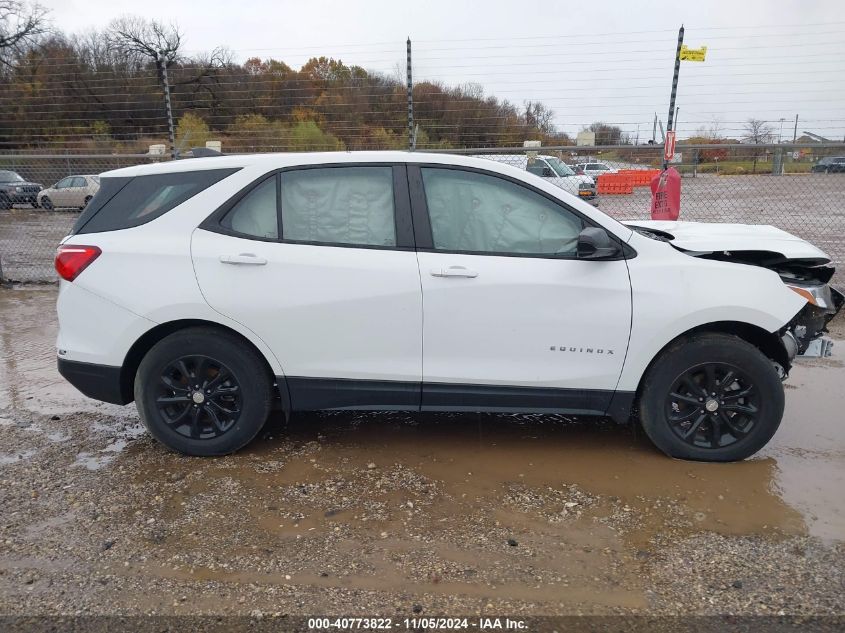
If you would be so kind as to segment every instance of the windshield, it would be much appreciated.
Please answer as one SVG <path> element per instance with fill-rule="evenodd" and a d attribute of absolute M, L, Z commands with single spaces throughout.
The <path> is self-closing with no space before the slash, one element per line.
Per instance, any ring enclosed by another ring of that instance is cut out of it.
<path fill-rule="evenodd" d="M 564 163 L 559 159 L 555 157 L 550 157 L 546 158 L 547 162 L 559 177 L 572 176 L 576 174 L 569 166 Z"/>
<path fill-rule="evenodd" d="M 0 170 L 0 182 L 23 182 L 24 180 L 21 176 L 14 172 L 4 170 Z"/>

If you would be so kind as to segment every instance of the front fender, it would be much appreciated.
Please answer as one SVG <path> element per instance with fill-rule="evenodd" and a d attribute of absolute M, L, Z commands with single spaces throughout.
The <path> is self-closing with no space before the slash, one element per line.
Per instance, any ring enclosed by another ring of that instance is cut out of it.
<path fill-rule="evenodd" d="M 776 273 L 764 268 L 692 257 L 679 252 L 667 244 L 645 239 L 652 244 L 638 242 L 636 246 L 641 256 L 628 260 L 632 289 L 632 325 L 630 342 L 618 389 L 630 391 L 636 390 L 647 367 L 666 345 L 684 333 L 709 324 L 729 322 L 744 324 L 775 334 L 788 323 L 806 304 L 806 300 L 787 288 Z"/>

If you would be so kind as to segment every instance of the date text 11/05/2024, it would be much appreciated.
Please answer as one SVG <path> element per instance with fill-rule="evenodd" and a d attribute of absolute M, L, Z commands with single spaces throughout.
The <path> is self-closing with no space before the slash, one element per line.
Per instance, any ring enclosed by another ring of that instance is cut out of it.
<path fill-rule="evenodd" d="M 527 630 L 527 624 L 524 620 L 495 617 L 478 617 L 474 618 L 458 617 L 427 617 L 394 619 L 375 617 L 368 618 L 364 617 L 332 618 L 309 618 L 307 625 L 309 630 L 391 630 L 395 629 L 416 630 L 466 630 L 470 629 L 485 630 Z"/>

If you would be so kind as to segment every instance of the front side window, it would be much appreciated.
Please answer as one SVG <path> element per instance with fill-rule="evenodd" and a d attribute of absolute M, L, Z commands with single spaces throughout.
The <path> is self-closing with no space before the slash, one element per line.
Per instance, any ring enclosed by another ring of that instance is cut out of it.
<path fill-rule="evenodd" d="M 278 239 L 277 188 L 277 177 L 273 176 L 265 180 L 242 197 L 223 218 L 221 223 L 223 227 L 246 236 L 273 239 Z"/>
<path fill-rule="evenodd" d="M 53 188 L 58 189 L 69 188 L 73 179 L 70 177 L 63 179 L 57 183 Z"/>
<path fill-rule="evenodd" d="M 314 168 L 282 172 L 281 179 L 282 234 L 285 240 L 335 244 L 370 246 L 396 246 L 396 237 L 392 167 L 348 167 Z"/>
<path fill-rule="evenodd" d="M 530 189 L 499 177 L 467 171 L 433 168 L 421 168 L 435 250 L 496 254 L 520 254 L 572 256 L 576 255 L 578 238 L 584 224 L 579 216 Z"/>

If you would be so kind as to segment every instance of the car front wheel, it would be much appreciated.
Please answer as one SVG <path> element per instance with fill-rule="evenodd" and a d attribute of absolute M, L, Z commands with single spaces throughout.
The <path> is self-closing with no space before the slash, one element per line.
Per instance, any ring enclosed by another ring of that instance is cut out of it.
<path fill-rule="evenodd" d="M 236 451 L 250 442 L 259 432 L 266 421 L 270 409 L 272 383 L 265 364 L 258 354 L 233 335 L 211 328 L 191 328 L 166 337 L 153 346 L 140 363 L 134 385 L 134 395 L 141 419 L 152 435 L 167 447 L 182 453 L 198 456 L 221 455 Z"/>
<path fill-rule="evenodd" d="M 46 210 L 51 210 L 54 208 L 51 200 L 48 196 L 44 196 L 41 198 L 40 205 L 41 207 Z"/>
<path fill-rule="evenodd" d="M 771 361 L 754 346 L 735 336 L 714 333 L 695 335 L 682 339 L 663 352 L 650 369 L 644 381 L 640 402 L 640 415 L 643 428 L 654 444 L 669 456 L 702 461 L 732 461 L 744 459 L 759 451 L 772 437 L 780 424 L 784 408 L 784 391 L 779 377 Z"/>

